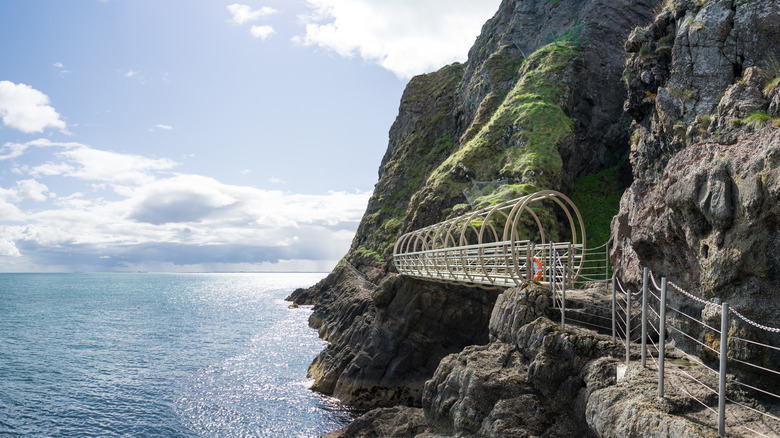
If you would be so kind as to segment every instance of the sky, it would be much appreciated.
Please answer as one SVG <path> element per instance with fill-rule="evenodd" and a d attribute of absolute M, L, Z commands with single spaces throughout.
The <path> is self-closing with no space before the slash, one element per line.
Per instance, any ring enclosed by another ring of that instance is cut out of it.
<path fill-rule="evenodd" d="M 0 9 L 0 272 L 138 272 L 329 271 L 347 251 L 377 179 L 377 172 L 406 82 L 414 75 L 430 72 L 453 62 L 463 62 L 483 24 L 497 11 L 499 0 L 229 0 L 1 0 Z"/>

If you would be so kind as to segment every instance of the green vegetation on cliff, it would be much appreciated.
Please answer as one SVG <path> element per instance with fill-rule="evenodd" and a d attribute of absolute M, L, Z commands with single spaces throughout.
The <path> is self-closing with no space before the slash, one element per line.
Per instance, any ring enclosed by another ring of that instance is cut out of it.
<path fill-rule="evenodd" d="M 458 88 L 465 86 L 463 65 L 450 65 L 436 72 L 412 78 L 402 99 L 400 115 L 391 131 L 390 147 L 374 195 L 371 199 L 348 259 L 354 263 L 382 263 L 389 259 L 397 236 L 404 230 L 418 228 L 476 208 L 484 207 L 544 189 L 560 189 L 563 163 L 559 151 L 573 140 L 573 124 L 563 109 L 568 102 L 575 58 L 581 54 L 579 40 L 561 37 L 537 50 L 524 60 L 512 46 L 502 45 L 486 59 L 467 85 L 472 90 L 488 87 L 469 126 L 458 128 L 457 109 Z M 469 204 L 464 204 L 464 192 L 475 182 L 492 182 L 493 189 L 468 197 Z M 547 232 L 557 233 L 555 220 L 545 221 Z"/>
<path fill-rule="evenodd" d="M 572 200 L 578 208 L 583 218 L 586 230 L 588 247 L 596 247 L 602 245 L 610 239 L 610 227 L 612 219 L 619 211 L 620 200 L 625 188 L 620 184 L 619 171 L 619 165 L 604 170 L 596 174 L 586 176 L 581 178 L 574 183 L 574 189 Z"/>
<path fill-rule="evenodd" d="M 438 193 L 450 198 L 457 197 L 470 183 L 466 180 L 454 180 L 451 172 L 456 166 L 468 173 L 476 181 L 491 181 L 502 179 L 515 183 L 510 189 L 515 191 L 522 185 L 522 195 L 543 188 L 558 188 L 562 163 L 558 147 L 571 136 L 573 127 L 571 121 L 560 107 L 566 94 L 571 62 L 581 51 L 576 44 L 566 41 L 559 41 L 545 46 L 533 53 L 522 65 L 518 73 L 519 79 L 476 135 L 448 158 L 433 173 L 428 183 Z M 475 203 L 484 207 L 485 202 L 505 200 L 503 196 L 488 193 L 486 198 Z"/>

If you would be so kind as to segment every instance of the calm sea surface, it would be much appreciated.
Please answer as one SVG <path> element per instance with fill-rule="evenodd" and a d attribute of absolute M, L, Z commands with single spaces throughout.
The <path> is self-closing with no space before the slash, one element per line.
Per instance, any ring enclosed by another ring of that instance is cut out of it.
<path fill-rule="evenodd" d="M 325 274 L 0 274 L 0 436 L 242 437 L 247 436 L 288 437 L 315 436 L 336 429 L 350 421 L 350 415 L 332 400 L 310 391 L 305 376 L 309 362 L 325 345 L 307 325 L 308 309 L 289 309 L 283 300 L 294 288 L 313 285 Z"/>

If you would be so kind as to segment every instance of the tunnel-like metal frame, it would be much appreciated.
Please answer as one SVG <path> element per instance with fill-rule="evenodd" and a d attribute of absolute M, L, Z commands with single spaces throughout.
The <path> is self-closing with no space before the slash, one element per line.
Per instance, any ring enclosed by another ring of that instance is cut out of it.
<path fill-rule="evenodd" d="M 402 235 L 396 242 L 393 255 L 396 268 L 400 274 L 443 282 L 498 287 L 510 287 L 520 283 L 524 279 L 539 279 L 548 283 L 556 276 L 577 275 L 583 265 L 586 237 L 584 224 L 581 214 L 571 199 L 558 191 L 544 190 L 482 209 Z M 553 242 L 549 240 L 538 214 L 532 208 L 534 204 L 549 199 L 562 210 L 568 222 L 572 240 L 565 242 Z M 530 218 L 537 227 L 540 241 L 520 240 L 522 221 Z M 542 273 L 535 272 L 533 266 L 543 265 Z M 561 268 L 564 264 L 568 266 L 570 274 L 564 274 Z"/>

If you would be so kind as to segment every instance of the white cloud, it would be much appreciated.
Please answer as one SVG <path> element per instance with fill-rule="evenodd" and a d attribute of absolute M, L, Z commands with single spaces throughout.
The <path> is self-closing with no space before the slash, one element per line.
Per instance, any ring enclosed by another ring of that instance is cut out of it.
<path fill-rule="evenodd" d="M 303 17 L 307 33 L 301 37 L 295 37 L 294 41 L 305 45 L 323 47 L 345 57 L 359 56 L 367 61 L 378 64 L 402 78 L 408 78 L 416 74 L 432 71 L 455 61 L 464 61 L 482 26 L 498 9 L 501 0 L 480 1 L 468 0 L 452 0 L 448 2 L 437 0 L 306 0 L 313 14 Z"/>
<path fill-rule="evenodd" d="M 255 37 L 260 39 L 265 40 L 276 33 L 273 27 L 266 25 L 259 26 L 252 26 L 250 32 L 251 35 Z"/>
<path fill-rule="evenodd" d="M 50 101 L 48 96 L 26 84 L 16 84 L 9 81 L 0 81 L 0 114 L 5 125 L 26 133 L 40 132 L 49 127 L 66 131 L 66 125 L 54 108 L 49 105 Z"/>
<path fill-rule="evenodd" d="M 0 238 L 0 256 L 12 257 L 16 256 L 20 256 L 20 253 L 14 242 L 6 239 Z"/>
<path fill-rule="evenodd" d="M 247 23 L 256 21 L 261 18 L 271 15 L 277 12 L 276 9 L 269 7 L 261 7 L 260 9 L 254 10 L 248 5 L 236 4 L 232 4 L 226 7 L 232 16 L 230 22 L 237 25 L 241 25 Z"/>
<path fill-rule="evenodd" d="M 104 151 L 84 146 L 63 151 L 57 155 L 72 163 L 72 170 L 64 172 L 68 176 L 90 181 L 104 181 L 118 183 L 139 183 L 151 180 L 150 172 L 171 169 L 178 164 L 168 159 L 150 159 L 142 156 Z"/>
<path fill-rule="evenodd" d="M 122 75 L 126 78 L 132 78 L 138 75 L 139 73 L 139 72 L 134 70 L 130 70 L 125 73 Z"/>
<path fill-rule="evenodd" d="M 332 266 L 347 251 L 370 194 L 366 192 L 334 192 L 318 195 L 299 194 L 226 184 L 207 176 L 172 172 L 174 161 L 101 150 L 78 143 L 58 143 L 42 139 L 22 144 L 5 144 L 6 149 L 19 156 L 24 155 L 28 165 L 19 168 L 19 178 L 10 188 L 0 188 L 0 254 L 16 256 L 12 265 L 0 263 L 0 270 L 53 270 L 127 269 L 131 266 L 144 266 L 144 270 L 162 269 L 181 270 L 230 269 L 271 269 L 279 263 L 289 269 L 299 266 Z M 25 211 L 15 204 L 27 199 L 37 200 L 34 211 Z M 56 184 L 58 196 L 48 190 Z M 37 147 L 36 153 L 27 153 Z"/>
<path fill-rule="evenodd" d="M 56 62 L 52 65 L 56 68 L 60 70 L 60 74 L 63 75 L 65 75 L 71 73 L 73 72 L 70 70 L 65 69 L 65 67 L 63 63 L 59 62 Z"/>
<path fill-rule="evenodd" d="M 0 188 L 0 221 L 22 221 L 25 217 L 24 213 L 15 205 L 3 198 L 15 198 L 16 194 L 14 190 L 8 190 Z M 0 232 L 0 236 L 6 235 L 4 233 Z"/>
<path fill-rule="evenodd" d="M 0 160 L 12 159 L 23 155 L 26 150 L 29 146 L 29 144 L 9 143 L 5 143 L 0 151 Z"/>
<path fill-rule="evenodd" d="M 46 201 L 49 197 L 45 194 L 50 191 L 47 186 L 33 179 L 29 179 L 25 180 L 16 181 L 17 188 L 16 190 L 18 199 L 32 199 L 41 202 Z"/>
<path fill-rule="evenodd" d="M 96 149 L 77 142 L 53 142 L 47 139 L 39 139 L 25 143 L 6 143 L 0 151 L 0 160 L 19 157 L 32 147 L 53 149 L 56 160 L 51 160 L 40 164 L 23 167 L 19 172 L 28 172 L 32 177 L 43 176 L 64 176 L 92 182 L 104 182 L 120 184 L 132 183 L 137 184 L 155 179 L 152 172 L 170 170 L 179 164 L 167 158 L 153 159 L 137 155 L 120 153 Z M 8 151 L 4 156 L 3 151 Z"/>
<path fill-rule="evenodd" d="M 169 125 L 162 124 L 158 124 L 154 126 L 154 128 L 164 130 L 173 130 L 173 126 Z"/>

